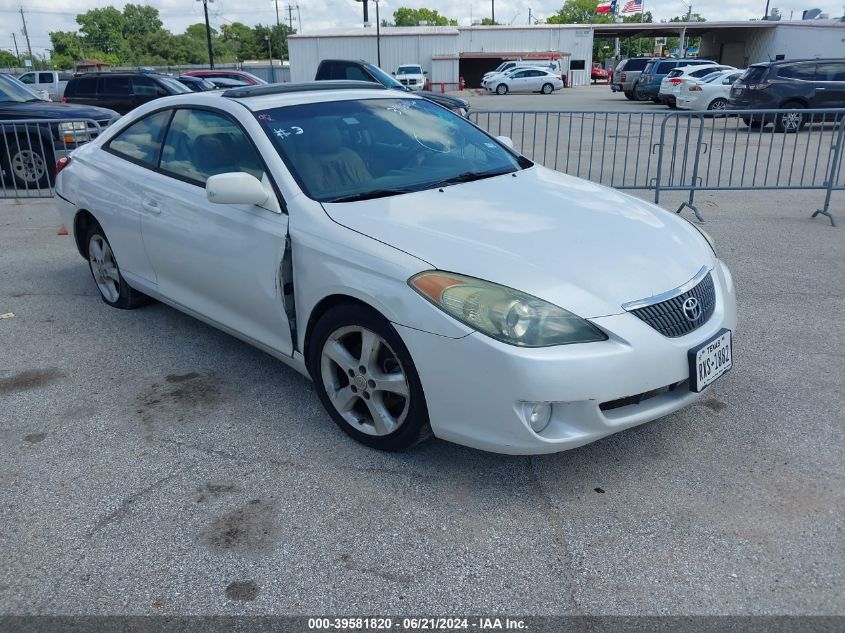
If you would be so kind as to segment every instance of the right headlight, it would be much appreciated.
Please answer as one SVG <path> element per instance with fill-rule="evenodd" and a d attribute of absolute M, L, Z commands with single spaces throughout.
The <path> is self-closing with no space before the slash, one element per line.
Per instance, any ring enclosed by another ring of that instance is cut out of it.
<path fill-rule="evenodd" d="M 524 347 L 542 347 L 607 340 L 607 336 L 592 324 L 562 308 L 517 290 L 468 276 L 438 271 L 427 271 L 410 278 L 408 284 L 425 298 L 457 320 L 486 335 L 509 344 Z"/>

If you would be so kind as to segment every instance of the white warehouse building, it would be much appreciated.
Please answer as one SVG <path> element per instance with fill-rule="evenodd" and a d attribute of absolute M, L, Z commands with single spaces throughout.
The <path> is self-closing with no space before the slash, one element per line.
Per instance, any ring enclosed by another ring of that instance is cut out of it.
<path fill-rule="evenodd" d="M 592 64 L 592 30 L 585 25 L 539 25 L 520 27 L 382 27 L 378 39 L 375 28 L 326 31 L 290 36 L 288 40 L 292 82 L 313 80 L 321 59 L 362 59 L 377 65 L 379 58 L 376 42 L 380 40 L 380 68 L 393 73 L 401 63 L 418 63 L 423 66 L 434 89 L 455 90 L 461 76 L 469 87 L 478 87 L 484 72 L 491 70 L 507 59 L 559 59 L 574 86 L 589 83 L 589 70 Z"/>
<path fill-rule="evenodd" d="M 845 22 L 834 20 L 781 22 L 767 21 L 684 23 L 638 23 L 559 25 L 450 27 L 383 27 L 378 38 L 375 28 L 358 28 L 291 35 L 288 39 L 292 81 L 313 81 L 320 59 L 361 59 L 378 65 L 388 72 L 394 72 L 400 64 L 417 63 L 422 65 L 434 90 L 455 90 L 461 77 L 468 87 L 478 87 L 483 74 L 509 59 L 559 59 L 571 86 L 589 84 L 594 38 L 621 39 L 623 52 L 626 38 L 679 36 L 701 38 L 701 56 L 739 67 L 768 60 L 817 57 L 845 58 Z"/>

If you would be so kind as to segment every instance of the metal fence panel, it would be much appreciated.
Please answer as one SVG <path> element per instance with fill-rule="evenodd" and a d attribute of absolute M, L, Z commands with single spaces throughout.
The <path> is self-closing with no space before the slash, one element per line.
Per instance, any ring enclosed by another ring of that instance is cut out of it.
<path fill-rule="evenodd" d="M 98 136 L 102 130 L 102 124 L 92 119 L 28 119 L 0 121 L 0 198 L 52 198 L 55 182 L 56 162 L 74 149 Z"/>
<path fill-rule="evenodd" d="M 833 222 L 829 209 L 831 192 L 845 189 L 842 178 L 843 144 L 845 137 L 845 110 L 744 110 L 741 115 L 710 111 L 505 111 L 477 110 L 469 112 L 471 120 L 493 134 L 510 137 L 519 151 L 533 160 L 550 168 L 620 189 L 654 191 L 656 203 L 664 191 L 690 191 L 689 199 L 683 206 L 691 208 L 699 219 L 703 219 L 694 204 L 695 191 L 800 189 L 826 191 L 824 205 L 813 215 L 824 214 Z"/>

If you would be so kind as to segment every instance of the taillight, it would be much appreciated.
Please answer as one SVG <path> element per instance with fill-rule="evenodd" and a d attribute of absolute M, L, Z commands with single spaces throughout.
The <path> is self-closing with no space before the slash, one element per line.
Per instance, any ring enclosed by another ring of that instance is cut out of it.
<path fill-rule="evenodd" d="M 64 156 L 59 159 L 56 163 L 56 169 L 55 174 L 58 175 L 66 166 L 70 164 L 71 160 L 70 156 Z"/>
<path fill-rule="evenodd" d="M 63 96 L 62 95 L 61 102 L 62 103 L 67 103 L 67 97 Z"/>
<path fill-rule="evenodd" d="M 683 81 L 679 78 L 673 78 L 669 80 L 671 84 L 676 86 L 681 84 L 682 82 Z"/>
<path fill-rule="evenodd" d="M 625 81 L 626 83 L 627 78 L 625 73 L 621 73 L 620 77 L 620 81 L 624 83 Z"/>
<path fill-rule="evenodd" d="M 771 82 L 765 81 L 767 82 L 763 82 L 755 84 L 748 84 L 747 87 L 748 90 L 764 90 L 771 86 Z"/>

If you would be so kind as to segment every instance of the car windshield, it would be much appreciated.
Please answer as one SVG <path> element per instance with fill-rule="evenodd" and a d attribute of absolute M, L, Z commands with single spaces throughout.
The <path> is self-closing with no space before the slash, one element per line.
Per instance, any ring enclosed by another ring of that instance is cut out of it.
<path fill-rule="evenodd" d="M 267 81 L 251 73 L 244 71 L 239 71 L 261 86 L 262 85 L 269 85 Z"/>
<path fill-rule="evenodd" d="M 397 71 L 397 74 L 422 74 L 421 66 L 414 66 L 400 66 Z"/>
<path fill-rule="evenodd" d="M 29 102 L 42 101 L 44 100 L 26 86 L 26 85 L 11 77 L 0 75 L 0 102 L 9 103 L 22 103 Z"/>
<path fill-rule="evenodd" d="M 158 77 L 157 79 L 164 84 L 169 87 L 174 94 L 188 93 L 192 91 L 177 80 L 170 77 Z"/>
<path fill-rule="evenodd" d="M 395 88 L 401 90 L 405 90 L 405 87 L 400 82 L 379 68 L 371 64 L 367 64 L 366 67 L 377 79 L 383 85 L 389 88 Z"/>
<path fill-rule="evenodd" d="M 256 117 L 303 191 L 311 198 L 323 202 L 343 202 L 394 195 L 509 173 L 530 166 L 531 162 L 517 155 L 464 119 L 424 99 L 398 97 L 313 103 L 271 109 L 256 113 Z"/>

